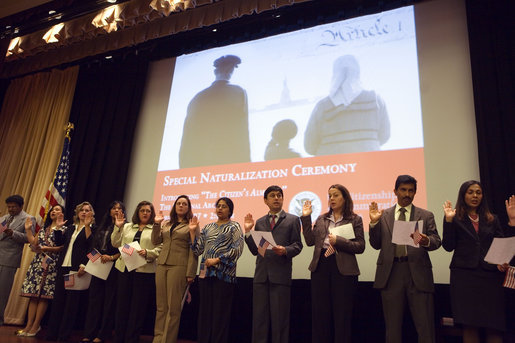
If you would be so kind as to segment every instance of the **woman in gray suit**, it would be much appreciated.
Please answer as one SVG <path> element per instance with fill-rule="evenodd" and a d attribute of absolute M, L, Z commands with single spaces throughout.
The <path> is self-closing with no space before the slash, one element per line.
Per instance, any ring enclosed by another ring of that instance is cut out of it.
<path fill-rule="evenodd" d="M 351 328 L 354 297 L 357 289 L 359 269 L 355 255 L 363 253 L 365 246 L 362 218 L 353 212 L 353 203 L 349 191 L 343 186 L 339 184 L 331 185 L 328 191 L 329 203 L 329 211 L 319 216 L 313 226 L 311 219 L 312 208 L 310 200 L 304 203 L 301 220 L 305 241 L 308 246 L 315 246 L 313 257 L 309 267 L 311 272 L 312 326 L 312 342 L 351 342 Z M 347 229 L 351 234 L 350 239 L 331 233 L 331 229 L 343 226 L 347 225 Z"/>

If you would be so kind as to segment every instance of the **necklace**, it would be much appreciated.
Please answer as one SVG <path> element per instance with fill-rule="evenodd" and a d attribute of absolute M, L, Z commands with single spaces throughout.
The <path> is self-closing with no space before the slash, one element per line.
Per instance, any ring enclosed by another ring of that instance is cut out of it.
<path fill-rule="evenodd" d="M 472 216 L 469 214 L 468 216 L 471 221 L 475 223 L 478 223 L 479 221 L 479 215 L 475 214 L 477 215 Z"/>

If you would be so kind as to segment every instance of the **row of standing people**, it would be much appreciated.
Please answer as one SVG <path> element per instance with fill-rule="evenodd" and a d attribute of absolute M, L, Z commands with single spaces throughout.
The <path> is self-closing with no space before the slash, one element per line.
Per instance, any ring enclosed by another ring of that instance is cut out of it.
<path fill-rule="evenodd" d="M 36 334 L 51 294 L 34 279 L 37 275 L 44 276 L 43 284 L 52 284 L 52 273 L 56 274 L 58 289 L 63 274 L 75 267 L 81 272 L 83 266 L 74 262 L 87 262 L 87 250 L 94 246 L 101 252 L 103 261 L 116 260 L 116 272 L 105 281 L 93 277 L 91 288 L 84 341 L 102 341 L 110 330 L 112 299 L 118 298 L 115 329 L 117 341 L 137 341 L 148 306 L 152 302 L 154 283 L 157 297 L 157 307 L 154 342 L 173 342 L 177 338 L 181 309 L 181 300 L 187 285 L 194 280 L 197 267 L 197 256 L 202 255 L 201 263 L 199 323 L 199 342 L 227 342 L 230 319 L 230 310 L 234 292 L 236 263 L 243 250 L 243 235 L 239 223 L 230 220 L 235 206 L 229 198 L 221 198 L 216 203 L 217 222 L 208 225 L 200 232 L 198 220 L 191 212 L 191 204 L 187 196 L 179 196 L 172 209 L 169 221 L 164 221 L 161 214 L 156 216 L 152 203 L 140 202 L 131 223 L 125 223 L 123 204 L 116 202 L 97 230 L 91 230 L 93 213 L 92 204 L 84 203 L 77 207 L 74 230 L 63 230 L 62 207 L 56 206 L 51 211 L 44 229 L 31 238 L 31 221 L 27 220 L 27 235 L 36 252 L 21 293 L 31 297 L 25 334 Z M 373 202 L 370 207 L 370 244 L 380 251 L 374 287 L 381 289 L 387 342 L 401 342 L 403 303 L 408 300 L 420 342 L 434 342 L 433 287 L 431 265 L 427 252 L 441 246 L 432 213 L 412 205 L 416 189 L 416 179 L 401 175 L 394 186 L 399 203 L 394 207 L 381 212 Z M 350 192 L 340 184 L 329 187 L 329 211 L 311 223 L 311 203 L 304 203 L 301 220 L 306 244 L 315 246 L 313 257 L 309 267 L 311 275 L 313 341 L 350 341 L 352 313 L 359 271 L 355 255 L 363 252 L 365 248 L 362 219 L 354 213 Z M 483 199 L 481 185 L 475 181 L 462 184 L 455 210 L 448 201 L 444 206 L 445 215 L 443 247 L 449 251 L 455 250 L 451 267 L 451 298 L 455 321 L 463 325 L 465 337 L 474 337 L 481 327 L 487 328 L 487 334 L 495 339 L 503 329 L 502 272 L 507 266 L 489 266 L 483 260 L 493 237 L 503 237 L 503 230 Z M 288 342 L 291 276 L 291 260 L 301 249 L 299 218 L 282 211 L 283 193 L 279 186 L 271 186 L 265 192 L 264 201 L 271 211 L 257 221 L 255 230 L 271 231 L 279 246 L 261 256 L 249 232 L 255 227 L 252 215 L 248 214 L 244 219 L 245 240 L 251 252 L 258 256 L 253 288 L 253 342 L 266 342 L 270 330 L 273 342 Z M 419 249 L 408 246 L 395 246 L 391 241 L 393 220 L 424 220 Z M 65 316 L 51 314 L 50 338 L 68 339 L 77 308 L 75 292 L 63 290 Z M 143 249 L 137 252 L 152 262 L 134 272 L 127 272 L 116 248 L 138 238 Z M 331 227 L 352 223 L 356 239 L 349 240 L 329 233 Z M 43 254 L 56 257 L 58 250 L 63 250 L 57 263 L 38 274 L 33 270 L 41 265 Z M 515 198 L 511 197 L 506 204 L 511 226 L 515 224 Z M 68 248 L 91 238 L 96 242 L 81 248 Z M 476 301 L 471 303 L 472 298 L 485 302 L 479 312 Z M 36 291 L 27 288 L 31 283 L 40 285 Z M 104 283 L 103 287 L 96 287 L 95 282 Z M 472 309 L 463 304 L 475 303 Z M 116 274 L 118 282 L 109 279 Z M 69 257 L 71 266 L 64 266 Z M 75 261 L 73 255 L 83 257 Z"/>

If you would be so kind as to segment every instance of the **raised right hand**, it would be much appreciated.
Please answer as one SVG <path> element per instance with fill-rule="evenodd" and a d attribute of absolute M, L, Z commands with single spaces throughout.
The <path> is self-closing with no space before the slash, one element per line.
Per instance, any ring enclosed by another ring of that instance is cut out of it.
<path fill-rule="evenodd" d="M 376 202 L 372 202 L 369 206 L 369 215 L 371 223 L 375 223 L 379 221 L 382 215 L 384 210 L 379 210 Z"/>
<path fill-rule="evenodd" d="M 161 211 L 159 211 L 157 215 L 155 217 L 154 221 L 155 223 L 160 225 L 163 221 L 164 219 L 163 212 Z"/>
<path fill-rule="evenodd" d="M 199 222 L 197 216 L 193 216 L 193 217 L 189 222 L 189 228 L 190 232 L 192 232 L 196 233 L 196 232 L 199 228 Z"/>
<path fill-rule="evenodd" d="M 302 216 L 310 216 L 312 212 L 312 205 L 310 200 L 306 200 L 303 205 L 302 212 Z"/>
<path fill-rule="evenodd" d="M 445 221 L 448 222 L 452 222 L 453 219 L 456 214 L 456 209 L 453 209 L 452 206 L 451 202 L 447 200 L 443 205 L 443 208 L 445 216 Z"/>
<path fill-rule="evenodd" d="M 253 217 L 252 218 L 252 214 L 249 213 L 245 216 L 244 221 L 244 227 L 245 233 L 246 233 L 250 232 L 253 227 L 255 223 Z"/>
<path fill-rule="evenodd" d="M 514 226 L 515 224 L 515 195 L 511 195 L 505 202 L 506 208 L 506 212 L 508 216 L 510 226 Z"/>
<path fill-rule="evenodd" d="M 27 217 L 24 225 L 26 232 L 29 232 L 29 230 L 32 234 L 32 221 L 30 217 Z"/>
<path fill-rule="evenodd" d="M 63 213 L 59 213 L 57 216 L 56 221 L 56 226 L 59 228 L 61 228 L 66 224 L 67 220 L 65 222 L 64 218 L 64 214 Z"/>
<path fill-rule="evenodd" d="M 125 221 L 125 216 L 121 210 L 120 212 L 116 213 L 115 220 L 115 226 L 119 227 L 120 228 L 124 225 Z"/>

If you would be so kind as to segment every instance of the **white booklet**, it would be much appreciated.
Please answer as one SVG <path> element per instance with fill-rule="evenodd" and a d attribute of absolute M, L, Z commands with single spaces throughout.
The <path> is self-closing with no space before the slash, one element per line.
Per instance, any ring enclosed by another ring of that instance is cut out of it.
<path fill-rule="evenodd" d="M 141 247 L 137 241 L 130 242 L 132 243 L 122 245 L 119 249 L 120 253 L 121 253 L 121 257 L 125 263 L 128 271 L 131 271 L 140 267 L 147 263 L 146 259 L 138 254 L 138 250 L 142 250 Z"/>
<path fill-rule="evenodd" d="M 515 254 L 515 235 L 514 237 L 504 238 L 494 238 L 490 247 L 486 255 L 484 260 L 489 263 L 496 264 L 500 264 L 509 263 Z"/>
<path fill-rule="evenodd" d="M 97 258 L 93 263 L 90 259 L 85 267 L 85 271 L 90 274 L 95 276 L 101 279 L 106 280 L 111 270 L 114 263 L 113 261 L 109 261 L 105 263 L 101 263 L 101 258 Z"/>
<path fill-rule="evenodd" d="M 69 274 L 65 274 L 64 277 L 64 281 L 65 289 L 70 290 L 84 290 L 88 289 L 91 281 L 91 274 L 85 273 L 80 277 L 78 276 L 78 272 L 72 270 Z"/>
<path fill-rule="evenodd" d="M 394 224 L 392 238 L 392 243 L 400 245 L 407 245 L 419 248 L 419 244 L 415 244 L 414 239 L 413 241 L 412 234 L 418 229 L 420 233 L 423 227 L 423 219 L 418 221 L 395 221 Z"/>
<path fill-rule="evenodd" d="M 343 237 L 350 240 L 355 238 L 355 234 L 353 228 L 352 223 L 347 223 L 349 224 L 345 224 L 332 228 L 330 228 L 329 231 L 331 234 Z"/>

